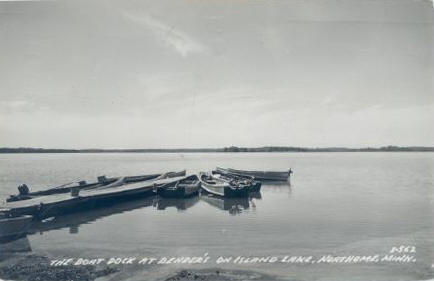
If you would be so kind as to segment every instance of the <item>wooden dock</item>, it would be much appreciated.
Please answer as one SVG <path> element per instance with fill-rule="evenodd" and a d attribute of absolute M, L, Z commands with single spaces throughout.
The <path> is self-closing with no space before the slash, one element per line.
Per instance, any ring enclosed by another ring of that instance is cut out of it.
<path fill-rule="evenodd" d="M 15 217 L 25 215 L 31 215 L 38 219 L 84 210 L 88 210 L 100 206 L 120 202 L 126 199 L 149 196 L 154 194 L 154 189 L 161 185 L 177 181 L 186 177 L 175 177 L 173 178 L 161 179 L 135 183 L 127 184 L 121 186 L 107 187 L 103 187 L 87 190 L 83 190 L 79 192 L 78 196 L 72 196 L 71 193 L 50 195 L 20 201 L 8 202 L 0 206 L 0 212 L 7 214 L 8 216 Z"/>

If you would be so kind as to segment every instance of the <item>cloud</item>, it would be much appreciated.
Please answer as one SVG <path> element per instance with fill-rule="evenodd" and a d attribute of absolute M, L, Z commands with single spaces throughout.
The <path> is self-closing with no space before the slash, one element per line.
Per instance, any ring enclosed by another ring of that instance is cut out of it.
<path fill-rule="evenodd" d="M 136 16 L 130 13 L 124 12 L 124 17 L 151 30 L 158 38 L 168 46 L 172 48 L 175 52 L 179 53 L 182 57 L 186 57 L 193 53 L 201 53 L 205 51 L 205 46 L 196 40 L 195 40 L 188 35 L 172 26 L 167 25 L 147 15 Z"/>

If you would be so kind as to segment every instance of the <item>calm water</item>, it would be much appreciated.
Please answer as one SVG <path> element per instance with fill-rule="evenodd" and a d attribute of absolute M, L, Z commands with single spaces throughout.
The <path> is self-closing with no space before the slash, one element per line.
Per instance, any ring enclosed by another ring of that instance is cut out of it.
<path fill-rule="evenodd" d="M 15 191 L 18 184 L 27 183 L 32 190 L 58 185 L 79 179 L 92 180 L 103 174 L 110 176 L 132 175 L 186 169 L 189 173 L 212 169 L 216 166 L 226 166 L 246 169 L 295 170 L 290 185 L 263 185 L 261 195 L 247 200 L 213 200 L 204 197 L 185 200 L 162 200 L 152 198 L 119 205 L 112 208 L 57 219 L 36 229 L 35 233 L 27 236 L 32 253 L 57 257 L 77 257 L 180 256 L 209 254 L 213 256 L 222 255 L 266 256 L 271 255 L 361 255 L 386 254 L 393 246 L 412 245 L 417 246 L 417 262 L 409 264 L 301 265 L 263 264 L 257 265 L 219 266 L 254 270 L 274 274 L 289 280 L 420 280 L 433 278 L 432 264 L 434 259 L 433 238 L 433 173 L 434 153 L 309 153 L 199 154 L 34 154 L 0 155 L 0 199 Z M 150 278 L 163 276 L 179 266 L 130 267 L 115 279 L 143 280 L 143 273 Z"/>

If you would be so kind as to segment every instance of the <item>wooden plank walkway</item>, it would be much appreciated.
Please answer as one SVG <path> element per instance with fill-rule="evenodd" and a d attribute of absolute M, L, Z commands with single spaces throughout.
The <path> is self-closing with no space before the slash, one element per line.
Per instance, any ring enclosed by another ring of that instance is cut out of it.
<path fill-rule="evenodd" d="M 43 207 L 56 208 L 72 208 L 76 205 L 94 200 L 107 199 L 115 199 L 122 196 L 140 194 L 146 192 L 152 193 L 154 186 L 157 186 L 177 181 L 186 177 L 184 176 L 181 177 L 177 177 L 164 179 L 152 180 L 142 182 L 127 184 L 119 186 L 107 187 L 104 186 L 93 189 L 85 190 L 80 191 L 79 195 L 75 197 L 70 195 L 71 193 L 42 196 L 36 198 L 25 200 L 11 202 L 7 202 L 0 206 L 0 211 L 7 212 L 18 215 L 27 214 L 34 215 L 42 211 Z"/>

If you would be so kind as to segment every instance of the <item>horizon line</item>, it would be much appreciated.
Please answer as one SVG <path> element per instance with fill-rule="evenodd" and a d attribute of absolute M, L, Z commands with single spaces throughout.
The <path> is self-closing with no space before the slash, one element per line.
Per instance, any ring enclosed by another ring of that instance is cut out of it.
<path fill-rule="evenodd" d="M 121 152 L 128 153 L 177 152 L 250 152 L 365 152 L 386 151 L 394 152 L 404 151 L 411 152 L 427 152 L 434 151 L 434 146 L 402 146 L 388 145 L 386 146 L 380 146 L 352 147 L 338 146 L 316 147 L 283 146 L 264 146 L 250 147 L 232 146 L 224 147 L 180 148 L 83 148 L 79 149 L 71 148 L 51 148 L 29 147 L 0 147 L 0 153 L 4 154 L 9 153 L 94 153 L 92 152 L 99 153 Z"/>

